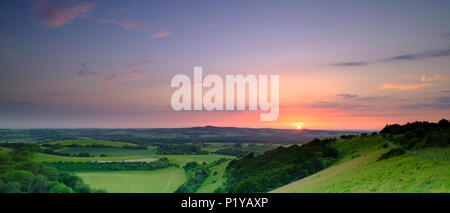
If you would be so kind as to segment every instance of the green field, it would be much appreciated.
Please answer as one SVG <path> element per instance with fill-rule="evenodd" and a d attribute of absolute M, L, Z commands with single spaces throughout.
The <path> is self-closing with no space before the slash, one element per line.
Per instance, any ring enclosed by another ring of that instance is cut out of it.
<path fill-rule="evenodd" d="M 8 156 L 9 152 L 13 151 L 11 150 L 13 149 L 2 147 L 0 147 L 0 157 L 4 157 Z"/>
<path fill-rule="evenodd" d="M 222 176 L 224 175 L 226 168 L 229 163 L 229 161 L 220 164 L 212 168 L 211 169 L 211 173 L 205 180 L 202 184 L 202 186 L 195 192 L 200 193 L 213 193 L 218 187 L 222 186 L 226 179 L 226 178 Z M 215 176 L 214 173 L 217 172 Z"/>
<path fill-rule="evenodd" d="M 252 152 L 256 153 L 261 154 L 269 150 L 275 149 L 276 148 L 282 145 L 272 144 L 247 144 L 242 150 L 250 152 Z"/>
<path fill-rule="evenodd" d="M 183 169 L 174 167 L 167 168 L 149 171 L 123 171 L 101 172 L 89 172 L 75 173 L 79 176 L 89 185 L 93 188 L 100 189 L 104 189 L 109 193 L 169 193 L 173 192 L 185 181 L 186 177 Z"/>
<path fill-rule="evenodd" d="M 81 146 L 94 145 L 101 145 L 114 147 L 133 146 L 133 147 L 138 145 L 135 144 L 126 142 L 111 141 L 105 140 L 98 140 L 89 139 L 85 140 L 63 140 L 55 141 L 44 143 L 45 144 L 49 144 L 53 145 L 60 144 L 64 146 L 75 144 Z"/>
<path fill-rule="evenodd" d="M 64 147 L 57 152 L 64 152 L 73 154 L 83 152 L 87 152 L 95 155 L 106 154 L 110 156 L 106 157 L 69 157 L 40 153 L 35 153 L 31 159 L 32 161 L 41 162 L 67 162 L 112 161 L 118 161 L 134 159 L 149 158 L 160 158 L 164 157 L 168 158 L 170 162 L 180 165 L 180 168 L 172 167 L 149 171 L 139 171 L 83 172 L 75 173 L 82 178 L 85 182 L 93 188 L 98 189 L 104 189 L 108 192 L 123 192 L 121 193 L 134 192 L 138 193 L 142 192 L 153 193 L 174 192 L 180 185 L 186 181 L 186 176 L 185 172 L 182 168 L 186 163 L 195 161 L 201 164 L 216 161 L 222 158 L 231 159 L 235 157 L 217 154 L 203 155 L 154 155 L 156 147 L 150 147 L 146 150 L 136 149 L 112 148 L 73 147 Z M 221 178 L 228 163 L 228 161 L 213 168 L 218 171 L 217 175 L 208 179 L 204 189 L 208 192 L 212 192 L 224 181 L 217 178 Z M 6 154 L 7 150 L 2 148 L 0 154 Z M 212 183 L 213 179 L 217 182 Z"/>
<path fill-rule="evenodd" d="M 31 159 L 32 161 L 41 162 L 59 162 L 57 161 L 65 162 L 71 162 L 69 161 L 78 162 L 101 161 L 119 161 L 135 159 L 148 158 L 159 158 L 166 157 L 173 163 L 183 166 L 188 162 L 195 161 L 199 163 L 203 163 L 204 162 L 209 163 L 218 160 L 222 158 L 232 159 L 232 156 L 221 155 L 217 154 L 203 155 L 146 155 L 126 156 L 104 157 L 69 157 L 53 155 L 41 153 L 35 153 Z"/>
<path fill-rule="evenodd" d="M 102 154 L 106 154 L 108 156 L 133 156 L 152 155 L 156 154 L 156 147 L 152 146 L 150 146 L 146 149 L 134 149 L 112 148 L 102 148 L 80 147 L 65 147 L 61 149 L 55 150 L 55 151 L 63 153 L 67 153 L 72 155 L 75 154 L 84 153 L 88 153 L 92 155 L 99 156 Z"/>
<path fill-rule="evenodd" d="M 449 161 L 408 154 L 377 161 L 381 155 L 390 149 L 381 146 L 387 142 L 380 136 L 364 138 L 358 137 L 348 140 L 340 140 L 334 144 L 338 149 L 341 154 L 346 156 L 340 162 L 333 166 L 315 174 L 279 188 L 271 192 L 283 192 L 287 193 L 302 192 L 390 192 L 450 192 L 450 165 Z M 432 148 L 435 150 L 444 150 L 437 148 Z"/>

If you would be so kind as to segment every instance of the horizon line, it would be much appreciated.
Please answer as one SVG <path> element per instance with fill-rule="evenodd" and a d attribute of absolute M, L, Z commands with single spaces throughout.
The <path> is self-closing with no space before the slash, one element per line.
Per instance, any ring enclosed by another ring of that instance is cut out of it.
<path fill-rule="evenodd" d="M 53 129 L 57 130 L 68 129 L 108 129 L 112 130 L 117 129 L 177 129 L 198 128 L 214 127 L 217 128 L 230 128 L 253 129 L 261 129 L 284 130 L 288 130 L 299 131 L 298 129 L 292 128 L 282 128 L 260 127 L 249 127 L 227 126 L 220 126 L 207 125 L 203 126 L 197 126 L 175 127 L 0 127 L 0 131 L 1 129 L 16 130 L 20 130 L 43 129 Z M 382 130 L 380 129 L 325 129 L 313 129 L 305 128 L 300 130 L 301 131 L 305 130 L 322 131 L 335 131 L 339 132 L 340 131 L 347 131 L 366 132 L 364 131 L 371 132 L 375 131 L 378 132 Z"/>

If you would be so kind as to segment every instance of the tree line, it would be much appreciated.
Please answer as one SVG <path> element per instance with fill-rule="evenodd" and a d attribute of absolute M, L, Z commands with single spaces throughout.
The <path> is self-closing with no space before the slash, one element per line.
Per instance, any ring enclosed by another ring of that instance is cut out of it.
<path fill-rule="evenodd" d="M 431 147 L 446 147 L 450 146 L 450 121 L 445 119 L 441 119 L 438 123 L 428 122 L 425 121 L 421 122 L 420 121 L 410 122 L 404 125 L 394 124 L 390 125 L 386 125 L 380 132 L 383 137 L 393 142 L 397 146 L 392 148 L 388 152 L 383 154 L 378 160 L 383 160 L 388 158 L 405 154 L 407 150 L 416 150 Z"/>
<path fill-rule="evenodd" d="M 170 163 L 167 158 L 160 158 L 159 160 L 152 162 L 48 162 L 45 164 L 55 168 L 59 171 L 64 172 L 79 172 L 100 171 L 113 171 L 136 170 L 154 170 L 174 166 L 174 164 Z"/>
<path fill-rule="evenodd" d="M 195 145 L 187 144 L 162 144 L 160 145 L 159 145 L 156 151 L 157 154 L 166 155 L 205 155 L 209 154 L 209 152 L 201 149 L 201 146 L 194 144 Z"/>
<path fill-rule="evenodd" d="M 71 173 L 60 172 L 54 168 L 41 163 L 33 162 L 30 159 L 37 149 L 37 145 L 23 144 L 14 144 L 13 151 L 8 157 L 0 157 L 0 193 L 79 193 L 106 192 L 103 190 L 95 190 L 89 187 L 89 185 L 85 184 L 81 178 Z"/>
<path fill-rule="evenodd" d="M 231 161 L 228 166 L 225 174 L 228 178 L 224 186 L 216 190 L 216 192 L 241 193 L 251 193 L 266 192 L 317 172 L 327 167 L 335 162 L 339 156 L 337 150 L 331 145 L 336 139 L 326 139 L 322 140 L 316 139 L 302 146 L 294 145 L 287 147 L 279 147 L 276 149 L 268 151 L 263 154 L 258 155 L 251 153 L 240 159 L 236 159 Z"/>

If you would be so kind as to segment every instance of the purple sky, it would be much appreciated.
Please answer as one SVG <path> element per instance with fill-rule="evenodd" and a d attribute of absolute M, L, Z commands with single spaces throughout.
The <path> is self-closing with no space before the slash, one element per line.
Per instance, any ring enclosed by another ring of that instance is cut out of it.
<path fill-rule="evenodd" d="M 109 0 L 87 1 L 38 1 L 0 1 L 0 128 L 91 127 L 125 128 L 130 127 L 177 127 L 210 125 L 291 128 L 301 122 L 305 128 L 328 129 L 380 129 L 387 123 L 401 123 L 417 120 L 436 121 L 450 116 L 450 1 L 186 1 L 115 1 Z M 194 65 L 203 66 L 204 74 L 280 74 L 280 116 L 276 122 L 259 122 L 259 112 L 174 112 L 170 106 L 170 97 L 175 89 L 170 87 L 170 79 L 177 74 L 186 74 L 192 77 Z"/>

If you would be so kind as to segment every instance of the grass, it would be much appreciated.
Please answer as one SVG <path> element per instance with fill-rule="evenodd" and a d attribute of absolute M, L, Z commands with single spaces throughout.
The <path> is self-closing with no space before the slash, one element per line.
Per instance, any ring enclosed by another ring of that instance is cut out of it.
<path fill-rule="evenodd" d="M 235 158 L 231 156 L 230 156 L 215 154 L 212 154 L 208 155 L 155 155 L 157 158 L 157 156 L 162 157 L 167 157 L 169 160 L 170 161 L 179 165 L 182 166 L 189 162 L 195 161 L 199 163 L 204 163 L 202 162 L 210 163 L 214 161 L 218 160 L 222 158 L 231 159 Z"/>
<path fill-rule="evenodd" d="M 156 153 L 156 147 L 152 146 L 149 146 L 148 149 L 134 149 L 112 148 L 102 148 L 80 147 L 65 147 L 61 149 L 56 150 L 56 151 L 73 155 L 74 154 L 84 153 L 88 153 L 92 155 L 98 156 L 102 154 L 106 154 L 108 156 L 127 156 L 152 155 Z"/>
<path fill-rule="evenodd" d="M 53 155 L 40 153 L 35 153 L 31 159 L 32 161 L 39 162 L 60 162 L 58 161 L 65 162 L 72 162 L 70 161 L 77 162 L 81 162 L 100 161 L 117 161 L 134 159 L 147 158 L 151 158 L 148 156 L 126 156 L 106 157 L 69 157 Z"/>
<path fill-rule="evenodd" d="M 281 145 L 271 144 L 249 144 L 243 148 L 242 149 L 242 150 L 256 153 L 261 154 L 269 150 L 275 149 L 279 147 Z"/>
<path fill-rule="evenodd" d="M 134 159 L 149 158 L 159 158 L 166 157 L 172 162 L 181 166 L 182 167 L 188 162 L 195 161 L 199 163 L 203 163 L 204 162 L 208 163 L 224 158 L 230 159 L 234 157 L 223 155 L 214 154 L 206 155 L 146 155 L 126 156 L 104 157 L 69 157 L 53 155 L 46 154 L 40 153 L 35 153 L 31 160 L 38 162 L 71 162 L 69 161 L 78 162 L 101 161 L 118 161 Z"/>
<path fill-rule="evenodd" d="M 200 188 L 195 192 L 200 193 L 213 193 L 218 187 L 222 186 L 226 179 L 224 176 L 227 165 L 228 167 L 229 161 L 226 161 L 216 166 L 211 168 L 211 173 L 205 180 L 202 184 Z M 217 172 L 215 176 L 214 173 Z"/>
<path fill-rule="evenodd" d="M 74 173 L 79 176 L 89 185 L 93 188 L 100 189 L 104 189 L 109 193 L 169 193 L 173 192 L 185 181 L 186 177 L 183 169 L 174 167 L 167 168 L 149 171 L 122 171 L 100 172 L 86 172 Z"/>
<path fill-rule="evenodd" d="M 11 148 L 0 147 L 0 157 L 7 157 L 12 150 Z"/>
<path fill-rule="evenodd" d="M 450 165 L 448 161 L 439 160 L 410 155 L 403 155 L 379 161 L 377 160 L 381 155 L 389 150 L 389 148 L 382 148 L 382 144 L 388 142 L 379 136 L 363 138 L 358 137 L 350 140 L 340 140 L 334 144 L 338 149 L 340 153 L 348 154 L 335 165 L 310 176 L 277 189 L 271 192 L 283 192 L 287 193 L 298 192 L 387 192 L 450 192 Z"/>
<path fill-rule="evenodd" d="M 261 154 L 269 150 L 275 149 L 282 145 L 270 144 L 245 144 L 242 148 L 238 148 L 244 151 L 253 152 L 259 154 Z M 233 147 L 233 144 L 228 144 L 220 145 L 220 142 L 219 145 L 212 145 L 208 144 L 208 147 L 205 147 L 201 149 L 209 152 L 211 152 L 209 153 L 215 152 L 220 149 L 229 148 Z"/>
<path fill-rule="evenodd" d="M 449 161 L 450 153 L 450 147 L 446 147 L 448 148 L 428 148 L 417 150 L 407 150 L 407 152 L 405 152 L 409 155 L 418 156 L 425 158 L 435 159 L 438 160 Z"/>
<path fill-rule="evenodd" d="M 167 157 L 173 163 L 180 165 L 180 168 L 172 167 L 149 171 L 137 171 L 85 172 L 75 173 L 79 176 L 84 179 L 87 184 L 96 189 L 104 189 L 108 192 L 137 193 L 145 192 L 150 193 L 163 193 L 174 192 L 180 185 L 186 181 L 186 175 L 182 167 L 187 163 L 193 161 L 200 163 L 209 163 L 224 158 L 231 159 L 234 157 L 216 154 L 204 155 L 137 155 L 131 156 L 129 152 L 141 150 L 110 148 L 92 148 L 78 147 L 75 149 L 95 149 L 99 150 L 112 149 L 116 149 L 124 154 L 129 156 L 97 157 L 68 157 L 39 153 L 35 153 L 31 160 L 38 162 L 56 162 L 60 161 L 64 162 L 75 161 L 73 162 L 92 161 L 117 161 L 133 159 L 148 158 L 158 158 Z M 225 162 L 213 168 L 219 172 L 215 177 L 210 180 L 223 176 L 227 162 Z M 216 180 L 216 184 L 210 184 L 204 189 L 213 192 L 222 182 Z M 3 147 L 0 154 L 8 153 Z"/>
<path fill-rule="evenodd" d="M 96 144 L 107 146 L 119 147 L 128 146 L 136 146 L 136 144 L 126 142 L 122 142 L 105 140 L 100 140 L 89 139 L 85 140 L 63 140 L 55 141 L 44 143 L 45 144 L 50 144 L 54 145 L 60 143 L 58 144 L 64 145 L 68 145 L 75 144 L 81 146 L 91 145 Z"/>
<path fill-rule="evenodd" d="M 223 147 L 205 147 L 203 148 L 202 149 L 202 150 L 210 152 L 210 153 L 215 152 L 220 149 L 225 148 Z"/>

